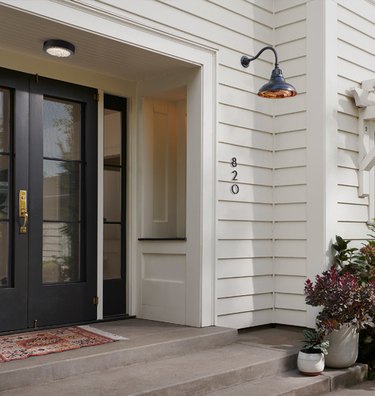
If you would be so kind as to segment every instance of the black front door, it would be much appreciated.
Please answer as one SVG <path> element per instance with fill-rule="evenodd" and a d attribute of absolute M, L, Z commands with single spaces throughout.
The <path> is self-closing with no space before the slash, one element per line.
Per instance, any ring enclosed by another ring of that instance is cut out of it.
<path fill-rule="evenodd" d="M 97 109 L 94 90 L 84 87 L 6 70 L 0 68 L 0 331 L 82 322 L 96 320 L 96 305 L 93 304 L 97 285 L 96 271 L 97 265 L 96 241 L 97 231 Z"/>

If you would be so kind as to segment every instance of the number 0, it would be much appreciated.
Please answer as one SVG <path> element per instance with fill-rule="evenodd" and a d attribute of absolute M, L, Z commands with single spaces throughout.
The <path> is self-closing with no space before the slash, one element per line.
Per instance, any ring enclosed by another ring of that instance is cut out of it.
<path fill-rule="evenodd" d="M 233 184 L 231 187 L 231 192 L 234 194 L 238 194 L 239 192 L 239 186 L 237 184 Z"/>

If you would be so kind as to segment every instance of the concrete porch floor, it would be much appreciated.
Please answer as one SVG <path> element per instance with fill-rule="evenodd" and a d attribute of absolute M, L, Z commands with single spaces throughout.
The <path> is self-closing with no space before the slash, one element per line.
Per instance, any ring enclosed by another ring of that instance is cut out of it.
<path fill-rule="evenodd" d="M 160 322 L 138 319 L 128 319 L 123 320 L 93 323 L 88 326 L 128 338 L 123 340 L 96 346 L 85 347 L 78 349 L 63 352 L 40 356 L 31 357 L 23 360 L 16 360 L 4 363 L 0 363 L 0 374 L 8 371 L 48 364 L 74 360 L 85 357 L 92 357 L 104 356 L 113 352 L 121 351 L 128 351 L 137 350 L 138 352 L 151 345 L 162 345 L 167 342 L 171 343 L 177 340 L 193 338 L 198 336 L 202 337 L 215 335 L 222 336 L 228 329 L 223 333 L 223 328 L 215 327 L 196 328 Z M 228 342 L 233 342 L 236 337 L 236 331 L 232 330 L 227 334 Z"/>
<path fill-rule="evenodd" d="M 338 370 L 329 370 L 322 376 L 310 378 L 301 376 L 296 370 L 296 355 L 302 343 L 302 329 L 288 326 L 266 326 L 239 332 L 235 330 L 216 327 L 195 328 L 137 319 L 98 323 L 91 326 L 128 338 L 127 340 L 91 347 L 4 363 L 0 363 L 0 395 L 29 396 L 88 395 L 92 396 L 107 395 L 213 395 L 217 396 L 264 395 L 323 395 L 342 386 L 349 386 L 363 379 L 364 367 L 354 367 L 352 371 Z"/>

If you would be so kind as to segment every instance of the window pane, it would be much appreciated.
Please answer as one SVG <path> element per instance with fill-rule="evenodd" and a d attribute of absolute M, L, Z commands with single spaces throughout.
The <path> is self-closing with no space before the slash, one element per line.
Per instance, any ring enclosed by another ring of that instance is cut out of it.
<path fill-rule="evenodd" d="M 105 163 L 112 158 L 117 158 L 119 165 L 121 161 L 121 130 L 122 115 L 120 111 L 105 109 L 104 112 L 104 151 Z"/>
<path fill-rule="evenodd" d="M 0 258 L 0 287 L 7 287 L 9 284 L 8 278 L 9 278 L 8 270 L 9 268 L 8 264 L 9 258 L 9 239 L 8 222 L 0 222 L 0 253 L 1 251 Z"/>
<path fill-rule="evenodd" d="M 79 236 L 80 228 L 79 224 L 65 223 L 43 223 L 43 283 L 53 283 L 76 282 L 80 280 L 80 269 L 79 250 L 80 240 Z"/>
<path fill-rule="evenodd" d="M 121 224 L 104 224 L 104 238 L 103 255 L 104 259 L 103 263 L 104 269 L 104 279 L 116 279 L 121 278 Z"/>
<path fill-rule="evenodd" d="M 9 207 L 9 198 L 8 200 L 9 194 L 9 156 L 5 155 L 0 155 L 0 219 L 8 219 Z"/>
<path fill-rule="evenodd" d="M 70 160 L 79 160 L 81 156 L 80 154 L 81 146 L 81 105 L 77 103 L 48 98 L 44 100 L 43 113 L 43 135 L 44 157 L 49 157 Z"/>
<path fill-rule="evenodd" d="M 110 222 L 121 222 L 121 169 L 117 168 L 105 167 L 104 174 L 104 215 L 105 221 Z"/>
<path fill-rule="evenodd" d="M 9 91 L 5 89 L 0 89 L 0 152 L 9 152 L 9 127 L 10 121 L 9 123 L 10 117 L 10 98 Z"/>
<path fill-rule="evenodd" d="M 79 221 L 80 205 L 80 164 L 75 162 L 56 161 L 50 160 L 44 160 L 43 198 L 43 216 L 44 220 L 66 221 Z"/>

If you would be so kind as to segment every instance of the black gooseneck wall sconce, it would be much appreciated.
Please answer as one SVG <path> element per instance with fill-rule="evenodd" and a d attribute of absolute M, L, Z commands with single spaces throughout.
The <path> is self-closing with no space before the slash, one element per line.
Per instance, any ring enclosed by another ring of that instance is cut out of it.
<path fill-rule="evenodd" d="M 243 67 L 247 68 L 252 61 L 256 59 L 266 50 L 270 50 L 274 53 L 275 57 L 275 67 L 272 72 L 271 77 L 269 82 L 265 84 L 259 89 L 258 96 L 267 98 L 276 99 L 291 97 L 297 95 L 296 89 L 290 84 L 286 82 L 284 78 L 281 70 L 278 64 L 278 58 L 276 50 L 270 46 L 266 46 L 257 53 L 254 57 L 244 56 L 241 57 L 241 63 Z"/>

